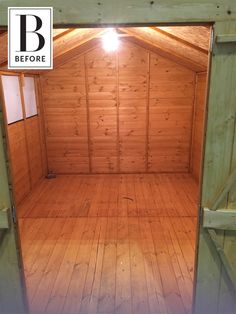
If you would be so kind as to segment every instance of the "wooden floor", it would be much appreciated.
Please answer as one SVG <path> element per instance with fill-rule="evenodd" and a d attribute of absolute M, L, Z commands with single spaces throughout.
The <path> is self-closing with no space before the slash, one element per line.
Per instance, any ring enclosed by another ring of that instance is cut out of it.
<path fill-rule="evenodd" d="M 42 182 L 19 208 L 21 218 L 19 220 L 27 290 L 31 314 L 47 313 L 84 314 L 102 313 L 165 314 L 182 314 L 191 313 L 195 247 L 195 237 L 197 206 L 197 185 L 188 175 L 149 175 L 110 175 L 88 176 L 64 176 Z"/>
<path fill-rule="evenodd" d="M 196 216 L 197 190 L 197 186 L 194 180 L 188 174 L 168 175 L 147 174 L 143 175 L 131 175 L 91 175 L 69 176 L 59 176 L 55 179 L 46 179 L 40 183 L 30 196 L 22 204 L 18 210 L 20 217 L 42 218 L 57 217 L 65 218 L 68 217 L 80 217 L 93 216 L 105 217 L 126 216 L 130 217 L 145 216 L 175 216 Z"/>

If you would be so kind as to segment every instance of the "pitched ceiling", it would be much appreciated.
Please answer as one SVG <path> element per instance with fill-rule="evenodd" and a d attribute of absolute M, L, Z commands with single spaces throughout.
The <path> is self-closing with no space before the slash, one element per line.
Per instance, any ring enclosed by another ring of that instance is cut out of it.
<path fill-rule="evenodd" d="M 209 42 L 211 29 L 207 26 L 175 26 L 171 27 L 167 26 L 169 27 L 158 27 L 158 29 L 172 35 L 178 39 L 176 40 L 183 40 L 187 45 L 187 43 L 192 44 L 194 48 L 195 47 L 201 48 L 206 51 L 210 50 L 209 49 Z"/>
<path fill-rule="evenodd" d="M 203 71 L 207 68 L 208 58 L 208 50 L 200 47 L 199 45 L 193 44 L 189 41 L 184 40 L 179 38 L 179 36 L 171 34 L 165 30 L 155 27 L 144 27 L 140 28 L 122 28 L 122 30 L 132 36 L 135 42 L 142 45 L 142 42 L 148 44 L 148 48 L 156 52 L 177 62 L 197 72 Z M 192 32 L 189 32 L 189 38 L 194 36 L 194 29 L 191 29 Z"/>
<path fill-rule="evenodd" d="M 199 72 L 207 70 L 210 36 L 210 28 L 206 26 L 169 26 L 167 27 L 140 27 L 118 28 L 117 30 L 125 39 L 134 43 L 144 48 L 152 51 L 170 59 L 194 71 Z M 54 64 L 54 68 L 77 55 L 81 54 L 99 44 L 101 35 L 106 32 L 106 28 L 86 28 L 82 29 L 69 28 L 65 29 L 54 29 L 53 36 Z M 3 31 L 0 31 L 0 69 L 2 70 L 7 69 L 7 32 Z"/>

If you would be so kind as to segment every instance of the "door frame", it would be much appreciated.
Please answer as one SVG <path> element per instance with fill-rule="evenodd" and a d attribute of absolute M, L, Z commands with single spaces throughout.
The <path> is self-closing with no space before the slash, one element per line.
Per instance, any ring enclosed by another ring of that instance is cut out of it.
<path fill-rule="evenodd" d="M 193 292 L 194 291 L 196 290 L 197 276 L 197 264 L 198 254 L 197 249 L 199 245 L 198 246 L 198 241 L 200 229 L 201 213 L 201 209 L 199 206 L 197 209 L 197 224 L 195 250 L 194 274 Z M 207 71 L 207 81 L 206 83 L 207 91 L 205 107 L 204 124 L 204 129 L 206 129 L 207 116 L 206 111 L 207 113 L 207 105 L 208 105 L 207 101 L 209 93 L 208 89 L 210 77 L 211 65 L 211 60 L 212 54 L 210 49 L 209 54 L 209 59 Z M 200 172 L 199 185 L 199 201 L 201 198 L 202 190 L 203 172 L 201 168 Z M 213 30 L 214 24 L 212 23 L 206 23 L 202 22 L 204 23 L 197 23 L 198 26 L 202 26 L 206 25 L 210 27 L 211 27 L 211 31 L 213 34 Z M 196 24 L 194 23 L 187 23 L 182 22 L 184 23 L 177 23 L 174 25 L 189 26 L 196 26 Z M 203 165 L 203 158 L 205 146 L 205 137 L 203 138 L 202 147 L 202 160 L 201 164 Z M 153 23 L 152 26 L 167 26 L 171 25 L 170 23 L 166 24 L 163 24 Z M 140 23 L 142 24 L 137 24 L 136 27 L 144 27 L 151 26 L 144 23 Z M 85 25 L 89 28 L 99 28 L 98 24 L 95 26 L 91 24 L 90 24 Z M 54 28 L 64 27 L 62 28 L 70 27 L 70 25 L 64 26 L 66 25 L 54 25 Z M 127 26 L 124 24 L 116 24 L 115 27 L 122 27 Z M 14 72 L 13 74 L 17 76 L 20 76 L 20 72 Z M 77 25 L 73 25 L 75 29 L 76 28 L 81 28 L 81 27 Z M 112 25 L 102 25 L 106 28 L 110 28 L 108 27 Z M 26 75 L 30 75 L 30 70 L 26 74 Z M 4 125 L 6 129 L 7 126 L 6 121 Z M 194 304 L 194 299 L 192 302 L 192 307 Z M 2 75 L 8 75 L 6 74 L 8 73 L 3 73 Z M 213 38 L 209 38 L 210 41 Z M 3 102 L 3 107 L 4 105 L 4 100 Z M 0 76 L 1 74 L 1 70 L 0 71 Z"/>
<path fill-rule="evenodd" d="M 23 263 L 19 239 L 18 227 L 17 220 L 14 213 L 11 177 L 10 172 L 9 162 L 7 162 L 8 158 L 8 153 L 6 135 L 6 127 L 4 123 L 4 116 L 1 110 L 0 111 L 0 189 L 0 209 L 3 214 L 5 212 L 6 225 L 1 229 L 0 227 L 0 244 L 1 248 L 0 255 L 0 264 L 5 267 L 0 269 L 1 280 L 0 284 L 0 294 L 3 299 L 1 301 L 1 310 L 3 314 L 13 314 L 17 313 L 22 314 L 28 313 L 28 304 L 26 295 L 25 276 L 24 278 Z M 0 108 L 4 107 L 0 96 Z M 2 281 L 4 285 L 1 285 Z"/>

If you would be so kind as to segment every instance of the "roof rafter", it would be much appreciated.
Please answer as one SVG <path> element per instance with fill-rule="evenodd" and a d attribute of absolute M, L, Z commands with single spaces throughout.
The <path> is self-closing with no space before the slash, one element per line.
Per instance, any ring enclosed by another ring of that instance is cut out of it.
<path fill-rule="evenodd" d="M 93 47 L 98 43 L 98 39 L 97 39 L 100 35 L 106 31 L 107 29 L 97 28 L 89 29 L 66 29 L 54 30 L 54 40 L 53 44 L 54 56 L 54 68 L 59 66 L 59 65 L 64 63 L 77 55 L 81 54 L 87 50 L 91 49 Z M 4 39 L 5 45 L 1 45 L 0 51 L 2 58 L 0 61 L 0 68 L 5 69 L 7 65 L 7 33 Z M 43 74 L 45 71 L 38 70 L 32 72 Z"/>
<path fill-rule="evenodd" d="M 159 33 L 164 34 L 164 35 L 169 37 L 179 42 L 181 42 L 185 45 L 190 47 L 203 53 L 208 55 L 208 50 L 203 48 L 198 45 L 191 42 L 176 35 L 175 32 L 170 32 L 167 27 L 166 29 L 159 27 L 150 27 Z"/>
<path fill-rule="evenodd" d="M 91 41 L 95 41 L 96 36 L 97 37 L 106 31 L 105 29 L 98 28 L 96 29 L 75 29 L 71 32 L 61 37 L 57 40 L 54 43 L 54 65 L 55 67 L 69 59 L 74 57 L 79 53 L 87 48 L 88 50 L 91 45 L 94 45 L 94 42 L 90 44 L 88 43 Z"/>
<path fill-rule="evenodd" d="M 148 46 L 150 50 L 155 50 L 155 52 L 176 62 L 194 71 L 199 72 L 207 70 L 208 60 L 208 53 L 203 52 L 193 48 L 179 40 L 172 38 L 168 36 L 162 32 L 157 31 L 152 28 L 147 27 L 136 28 L 119 28 L 124 32 L 134 36 L 130 40 L 138 42 L 138 44 L 142 46 L 142 41 Z"/>
<path fill-rule="evenodd" d="M 0 39 L 0 67 L 6 63 L 7 64 L 8 45 L 8 34 L 9 33 L 5 32 L 1 34 Z"/>
<path fill-rule="evenodd" d="M 176 36 L 179 40 L 183 40 L 188 43 L 200 48 L 204 50 L 203 51 L 207 52 L 209 51 L 211 32 L 211 27 L 207 26 L 159 26 L 158 29 L 164 31 L 170 35 Z"/>
<path fill-rule="evenodd" d="M 208 63 L 208 48 L 210 28 L 207 29 L 203 27 L 190 27 L 189 25 L 188 29 L 177 27 L 149 27 L 142 27 L 120 28 L 117 29 L 121 37 L 127 37 L 129 41 L 137 44 L 142 47 L 162 56 L 170 59 L 196 72 L 206 71 Z M 63 29 L 54 29 L 53 33 L 54 67 L 56 67 L 79 54 L 91 49 L 95 45 L 99 43 L 99 39 L 107 29 L 105 28 L 86 28 L 82 29 L 68 28 Z M 0 68 L 4 70 L 7 66 L 7 32 L 1 34 L 0 39 Z M 43 71 L 38 70 L 38 73 L 42 73 Z"/>

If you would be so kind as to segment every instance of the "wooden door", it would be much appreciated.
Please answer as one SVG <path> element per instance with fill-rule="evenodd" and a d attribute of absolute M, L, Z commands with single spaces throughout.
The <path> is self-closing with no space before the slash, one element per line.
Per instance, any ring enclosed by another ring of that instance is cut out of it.
<path fill-rule="evenodd" d="M 211 72 L 209 81 L 208 114 L 206 131 L 204 165 L 203 166 L 203 179 L 200 216 L 199 240 L 197 262 L 196 285 L 194 308 L 194 314 L 200 314 L 204 313 L 213 314 L 231 314 L 236 313 L 236 208 L 236 22 L 215 23 L 215 30 L 213 47 Z"/>
<path fill-rule="evenodd" d="M 3 115 L 1 111 L 2 107 L 0 103 L 0 310 L 1 314 L 23 314 L 27 313 L 23 273 L 21 259 L 19 255 L 16 228 L 12 213 L 12 204 L 11 200 L 9 179 L 6 158 L 7 160 L 5 145 L 6 141 L 3 128 Z"/>

